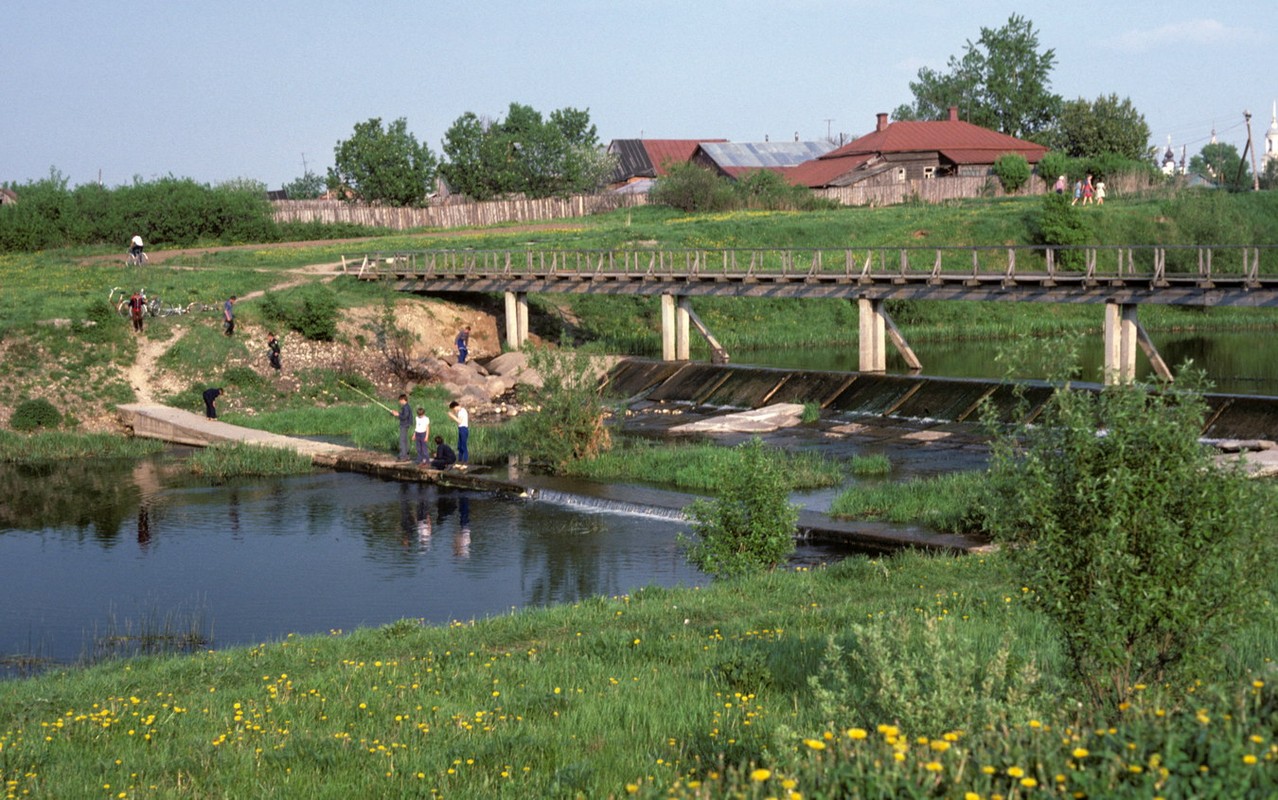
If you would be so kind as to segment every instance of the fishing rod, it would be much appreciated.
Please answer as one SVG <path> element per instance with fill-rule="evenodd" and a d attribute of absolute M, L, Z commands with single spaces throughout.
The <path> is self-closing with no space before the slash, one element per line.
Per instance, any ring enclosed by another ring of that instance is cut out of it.
<path fill-rule="evenodd" d="M 346 382 L 339 379 L 338 382 L 370 400 L 393 414 L 397 414 L 398 412 L 378 400 L 374 397 Z"/>

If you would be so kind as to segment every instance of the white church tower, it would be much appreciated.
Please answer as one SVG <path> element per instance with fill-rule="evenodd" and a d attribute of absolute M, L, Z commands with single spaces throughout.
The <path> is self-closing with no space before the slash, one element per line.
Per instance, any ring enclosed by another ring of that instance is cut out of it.
<path fill-rule="evenodd" d="M 1278 102 L 1274 103 L 1270 127 L 1265 138 L 1265 145 L 1264 164 L 1266 168 L 1271 161 L 1278 160 Z"/>

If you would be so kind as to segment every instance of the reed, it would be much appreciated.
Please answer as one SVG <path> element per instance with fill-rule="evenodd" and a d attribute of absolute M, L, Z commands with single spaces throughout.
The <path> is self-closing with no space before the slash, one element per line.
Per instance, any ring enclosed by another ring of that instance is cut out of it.
<path fill-rule="evenodd" d="M 309 458 L 292 450 L 235 442 L 216 444 L 194 453 L 188 460 L 189 469 L 194 474 L 220 481 L 235 477 L 256 477 L 296 475 L 310 472 L 313 468 Z"/>
<path fill-rule="evenodd" d="M 0 430 L 0 461 L 15 463 L 28 463 L 105 458 L 134 459 L 157 453 L 163 449 L 163 443 L 155 440 L 126 437 L 102 433 L 80 433 L 65 431 L 44 431 L 31 434 L 21 434 Z"/>
<path fill-rule="evenodd" d="M 741 449 L 701 443 L 654 443 L 648 440 L 631 438 L 625 440 L 620 446 L 593 459 L 573 462 L 568 474 L 604 481 L 642 482 L 698 492 L 713 493 L 721 486 L 721 475 L 742 469 L 745 455 Z M 772 449 L 771 456 L 781 461 L 785 482 L 791 491 L 837 485 L 844 477 L 843 465 L 812 452 L 796 452 Z"/>
<path fill-rule="evenodd" d="M 950 532 L 973 532 L 973 512 L 987 488 L 988 480 L 984 473 L 960 472 L 896 483 L 855 484 L 832 500 L 830 511 L 832 516 L 856 519 L 879 520 L 901 524 L 912 523 Z"/>
<path fill-rule="evenodd" d="M 853 475 L 859 477 L 882 477 L 891 473 L 891 460 L 884 454 L 878 453 L 874 454 L 853 456 L 850 462 L 850 470 Z"/>

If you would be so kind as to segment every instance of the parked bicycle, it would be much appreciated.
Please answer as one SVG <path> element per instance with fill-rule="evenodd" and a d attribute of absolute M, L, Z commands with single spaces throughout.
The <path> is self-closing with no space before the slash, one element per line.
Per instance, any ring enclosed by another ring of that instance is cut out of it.
<path fill-rule="evenodd" d="M 132 296 L 120 287 L 112 287 L 107 300 L 114 305 L 119 315 L 125 318 L 131 317 L 130 300 Z M 147 297 L 144 287 L 138 291 L 142 299 L 145 314 L 152 317 L 159 316 L 163 306 L 159 297 Z"/>

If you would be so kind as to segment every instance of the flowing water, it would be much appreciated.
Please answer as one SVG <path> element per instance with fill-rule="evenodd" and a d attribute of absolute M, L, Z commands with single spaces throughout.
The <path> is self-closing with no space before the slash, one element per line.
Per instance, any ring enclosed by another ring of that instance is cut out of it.
<path fill-rule="evenodd" d="M 309 634 L 387 624 L 408 617 L 439 623 L 504 613 L 514 608 L 578 601 L 591 596 L 623 594 L 645 585 L 704 585 L 709 579 L 687 563 L 676 539 L 689 528 L 676 514 L 639 504 L 550 494 L 545 501 L 384 481 L 355 474 L 325 472 L 283 479 L 253 479 L 213 487 L 186 474 L 180 450 L 138 462 L 104 461 L 28 466 L 0 465 L 0 662 L 20 654 L 67 663 L 113 651 L 136 651 L 140 640 L 202 633 L 214 647 L 278 640 L 290 633 Z M 841 557 L 833 549 L 804 545 L 797 557 L 808 562 Z"/>

